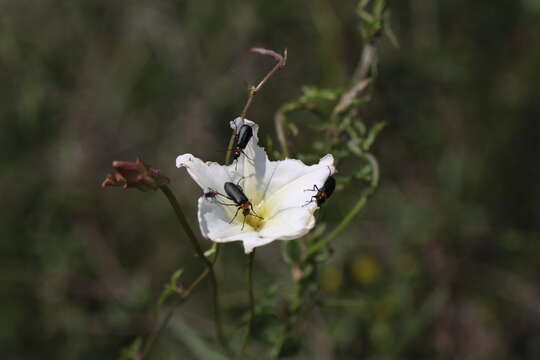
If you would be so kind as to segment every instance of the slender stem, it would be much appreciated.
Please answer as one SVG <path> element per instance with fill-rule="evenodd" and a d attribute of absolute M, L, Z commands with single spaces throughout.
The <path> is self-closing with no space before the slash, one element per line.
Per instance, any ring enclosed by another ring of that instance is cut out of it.
<path fill-rule="evenodd" d="M 284 127 L 285 117 L 285 113 L 281 111 L 278 111 L 275 116 L 275 124 L 277 137 L 281 147 L 282 154 L 284 158 L 289 158 L 290 155 L 286 136 Z"/>
<path fill-rule="evenodd" d="M 264 77 L 256 86 L 251 85 L 248 90 L 248 97 L 240 116 L 242 123 L 246 116 L 255 96 L 274 73 L 286 65 L 287 55 L 287 50 L 284 51 L 284 55 L 279 54 L 271 50 L 262 48 L 251 48 L 250 51 L 264 55 L 272 56 L 276 59 L 277 63 Z M 235 132 L 233 131 L 228 144 L 227 151 L 225 159 L 225 164 L 229 164 L 231 156 L 233 145 L 234 147 Z"/>
<path fill-rule="evenodd" d="M 312 246 L 306 256 L 306 258 L 316 253 L 320 250 L 327 245 L 345 229 L 354 218 L 364 207 L 368 197 L 367 195 L 360 196 L 360 198 L 349 212 L 338 225 L 334 230 L 322 239 Z"/>
<path fill-rule="evenodd" d="M 215 249 L 214 256 L 212 260 L 212 264 L 215 264 L 219 255 L 221 244 L 217 243 L 214 243 Z"/>
<path fill-rule="evenodd" d="M 334 120 L 340 112 L 344 111 L 351 105 L 353 101 L 370 83 L 372 79 L 368 77 L 373 64 L 376 61 L 377 51 L 376 45 L 368 41 L 363 47 L 361 57 L 357 65 L 353 78 L 352 85 L 348 91 L 343 94 L 331 114 L 331 119 Z"/>
<path fill-rule="evenodd" d="M 353 83 L 359 82 L 367 77 L 376 58 L 377 54 L 377 50 L 376 45 L 372 42 L 366 42 L 363 47 L 361 58 L 353 76 Z"/>
<path fill-rule="evenodd" d="M 252 48 L 251 51 L 258 53 L 262 55 L 267 55 L 272 57 L 276 59 L 277 63 L 272 70 L 268 73 L 264 77 L 255 88 L 255 92 L 259 91 L 262 87 L 274 73 L 278 70 L 282 68 L 286 65 L 287 57 L 287 49 L 284 50 L 284 56 L 271 50 L 262 48 Z"/>
<path fill-rule="evenodd" d="M 316 253 L 331 242 L 336 237 L 345 229 L 354 218 L 363 208 L 367 200 L 374 192 L 378 186 L 379 182 L 379 166 L 375 157 L 369 153 L 364 153 L 360 156 L 369 162 L 371 169 L 371 181 L 370 186 L 361 196 L 355 204 L 334 230 L 322 239 L 312 246 L 306 255 L 307 258 Z"/>
<path fill-rule="evenodd" d="M 193 247 L 197 254 L 205 263 L 208 267 L 212 267 L 210 261 L 205 257 L 202 249 L 199 244 L 195 234 L 191 228 L 175 196 L 167 185 L 165 185 L 160 187 L 160 189 L 168 199 L 175 212 L 177 218 L 183 229 L 186 233 Z"/>
<path fill-rule="evenodd" d="M 290 333 L 298 322 L 300 313 L 304 300 L 305 287 L 310 285 L 305 281 L 300 281 L 300 279 L 294 279 L 295 288 L 293 297 L 289 301 L 289 305 L 287 311 L 287 316 L 285 322 L 284 327 L 282 331 L 279 335 L 275 345 L 273 347 L 270 357 L 272 360 L 276 360 L 280 358 L 281 350 L 285 343 L 289 333 Z"/>
<path fill-rule="evenodd" d="M 211 285 L 213 292 L 214 314 L 217 337 L 224 348 L 228 350 L 228 346 L 224 336 L 219 303 L 219 294 L 217 282 L 213 266 L 213 261 L 211 261 L 205 256 L 203 251 L 198 242 L 196 237 L 187 220 L 176 198 L 168 186 L 165 185 L 160 187 L 160 188 L 169 201 L 174 210 L 178 220 L 186 233 L 194 249 L 197 254 L 205 264 L 210 276 Z M 217 255 L 214 260 L 217 258 Z"/>
<path fill-rule="evenodd" d="M 235 357 L 235 359 L 241 359 L 249 342 L 253 325 L 253 321 L 255 314 L 255 304 L 253 284 L 253 266 L 255 254 L 255 248 L 249 255 L 247 274 L 248 290 L 250 310 L 248 326 L 243 342 L 239 351 Z"/>
<path fill-rule="evenodd" d="M 180 307 L 189 297 L 192 291 L 209 273 L 208 267 L 193 281 L 190 287 L 183 291 L 177 299 L 176 303 L 171 307 L 169 309 L 166 314 L 163 318 L 158 327 L 151 335 L 149 339 L 146 343 L 142 354 L 138 360 L 142 360 L 149 355 L 156 340 L 160 335 L 162 331 L 166 326 L 172 317 L 176 309 Z"/>
<path fill-rule="evenodd" d="M 287 50 L 284 51 L 284 55 L 279 54 L 271 50 L 262 48 L 252 48 L 251 51 L 264 55 L 272 56 L 276 59 L 277 63 L 264 77 L 256 86 L 250 86 L 247 100 L 241 114 L 241 118 L 244 119 L 251 104 L 255 95 L 264 85 L 273 74 L 277 71 L 282 68 L 286 65 L 287 55 Z"/>
<path fill-rule="evenodd" d="M 227 150 L 225 158 L 225 163 L 223 164 L 227 165 L 229 164 L 231 160 L 232 148 L 234 145 L 235 136 L 236 136 L 235 130 L 234 129 L 231 135 L 227 146 Z"/>
<path fill-rule="evenodd" d="M 248 93 L 248 98 L 244 107 L 241 113 L 241 119 L 245 119 L 248 110 L 251 105 L 252 102 L 255 95 L 256 95 L 256 91 L 254 86 L 250 86 Z"/>

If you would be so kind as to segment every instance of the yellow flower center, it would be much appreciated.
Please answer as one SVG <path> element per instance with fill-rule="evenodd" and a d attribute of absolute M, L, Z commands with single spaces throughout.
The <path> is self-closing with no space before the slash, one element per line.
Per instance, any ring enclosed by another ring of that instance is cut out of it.
<path fill-rule="evenodd" d="M 251 227 L 253 231 L 257 232 L 261 231 L 271 212 L 267 205 L 266 207 L 263 200 L 262 202 L 256 205 L 253 205 L 254 212 L 250 210 L 250 215 L 245 217 L 245 226 Z M 240 223 L 244 221 L 243 214 L 239 214 L 238 218 L 236 221 Z"/>

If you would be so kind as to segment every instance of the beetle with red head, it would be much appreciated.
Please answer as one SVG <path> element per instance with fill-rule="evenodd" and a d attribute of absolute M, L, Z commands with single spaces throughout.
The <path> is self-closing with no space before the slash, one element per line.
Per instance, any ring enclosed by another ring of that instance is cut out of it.
<path fill-rule="evenodd" d="M 241 209 L 244 216 L 244 220 L 242 226 L 242 231 L 245 224 L 245 218 L 248 216 L 253 216 L 258 218 L 263 220 L 263 218 L 257 215 L 254 210 L 252 204 L 244 193 L 241 187 L 237 184 L 230 182 L 226 182 L 224 185 L 224 189 L 227 195 L 226 198 L 234 202 L 234 204 L 225 204 L 221 203 L 222 205 L 231 206 L 237 206 L 237 210 L 234 216 L 229 223 L 232 223 L 238 214 Z"/>
<path fill-rule="evenodd" d="M 315 200 L 319 207 L 332 195 L 334 191 L 336 186 L 336 182 L 335 178 L 330 174 L 321 188 L 320 189 L 317 185 L 313 185 L 313 188 L 304 190 L 305 191 L 316 191 L 317 193 L 312 196 L 310 200 L 306 202 L 305 206 Z"/>

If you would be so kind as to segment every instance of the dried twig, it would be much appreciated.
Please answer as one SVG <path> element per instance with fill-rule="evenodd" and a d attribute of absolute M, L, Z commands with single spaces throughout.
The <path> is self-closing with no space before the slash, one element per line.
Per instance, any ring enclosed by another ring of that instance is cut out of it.
<path fill-rule="evenodd" d="M 332 120 L 341 112 L 347 109 L 352 103 L 355 98 L 368 86 L 371 81 L 370 74 L 370 70 L 376 58 L 376 48 L 374 44 L 368 42 L 363 46 L 362 54 L 353 78 L 353 86 L 341 96 L 340 100 L 333 110 L 332 113 Z"/>
<path fill-rule="evenodd" d="M 271 56 L 276 59 L 277 63 L 264 77 L 256 86 L 250 86 L 249 90 L 248 99 L 241 114 L 241 118 L 244 119 L 256 93 L 260 90 L 272 75 L 277 71 L 282 68 L 286 65 L 287 55 L 287 50 L 286 48 L 283 55 L 271 50 L 263 48 L 251 48 L 250 51 L 264 55 Z"/>
<path fill-rule="evenodd" d="M 251 48 L 250 51 L 263 55 L 271 56 L 277 61 L 276 65 L 270 70 L 256 86 L 252 85 L 249 87 L 248 98 L 240 116 L 241 118 L 242 124 L 252 103 L 253 99 L 256 94 L 264 85 L 273 74 L 286 65 L 287 57 L 287 49 L 284 50 L 284 54 L 282 55 L 272 50 L 267 49 L 263 48 Z M 226 165 L 230 162 L 231 154 L 231 150 L 234 142 L 235 136 L 234 131 L 229 140 L 225 161 Z"/>

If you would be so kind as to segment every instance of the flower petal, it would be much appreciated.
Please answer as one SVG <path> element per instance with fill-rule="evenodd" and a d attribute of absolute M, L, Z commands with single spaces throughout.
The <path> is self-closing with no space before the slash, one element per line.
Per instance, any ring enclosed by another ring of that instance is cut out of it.
<path fill-rule="evenodd" d="M 329 176 L 335 173 L 334 160 L 332 155 L 327 155 L 319 161 L 319 164 L 308 166 L 297 160 L 286 160 L 278 162 L 278 166 L 272 177 L 267 180 L 267 189 L 263 197 L 268 207 L 275 210 L 271 215 L 284 209 L 294 207 L 301 207 L 313 213 L 316 208 L 316 203 L 311 201 L 311 197 L 316 194 L 312 190 L 315 184 L 319 188 L 321 188 Z"/>
<path fill-rule="evenodd" d="M 309 232 L 315 225 L 315 219 L 312 212 L 304 208 L 292 207 L 287 209 L 283 209 L 277 213 L 267 221 L 261 232 L 261 235 L 268 238 L 272 237 L 281 240 L 292 240 L 303 236 Z"/>
<path fill-rule="evenodd" d="M 216 203 L 212 200 L 201 196 L 198 201 L 198 216 L 201 232 L 203 236 L 217 242 L 226 242 L 221 239 L 226 239 L 229 237 L 242 232 L 240 223 L 231 221 L 236 211 L 236 207 L 227 207 Z M 237 216 L 243 216 L 241 213 Z"/>
<path fill-rule="evenodd" d="M 198 216 L 201 232 L 204 237 L 216 242 L 220 243 L 236 241 L 242 241 L 245 249 L 245 253 L 250 253 L 254 247 L 261 246 L 273 241 L 276 237 L 268 237 L 252 230 L 251 226 L 246 223 L 243 231 L 241 221 L 230 222 L 237 208 L 231 207 L 235 211 L 227 209 L 224 205 L 214 204 L 212 200 L 205 199 L 204 196 L 199 198 L 198 205 Z M 241 219 L 243 216 L 240 211 L 236 216 Z"/>
<path fill-rule="evenodd" d="M 177 157 L 176 161 L 176 165 L 178 168 L 185 167 L 192 178 L 201 188 L 205 192 L 212 188 L 224 194 L 224 184 L 234 178 L 234 175 L 230 173 L 229 167 L 225 167 L 213 162 L 204 162 L 191 154 L 184 154 Z"/>

